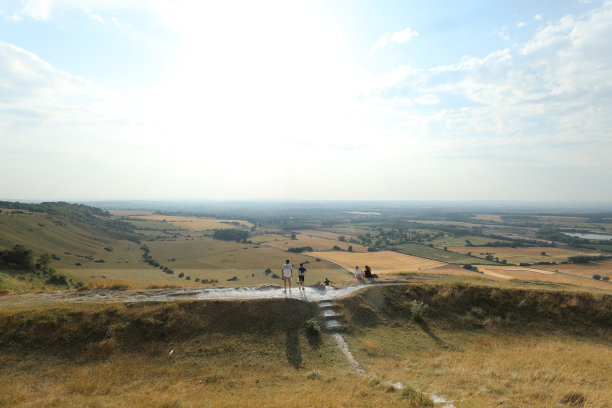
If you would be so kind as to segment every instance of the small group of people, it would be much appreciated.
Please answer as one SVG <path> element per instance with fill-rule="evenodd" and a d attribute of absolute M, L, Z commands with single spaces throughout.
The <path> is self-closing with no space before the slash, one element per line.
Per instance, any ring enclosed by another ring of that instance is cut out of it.
<path fill-rule="evenodd" d="M 293 267 L 289 260 L 286 260 L 281 270 L 284 283 L 284 290 L 286 291 L 288 286 L 291 291 L 292 285 Z M 358 265 L 355 267 L 354 278 L 360 279 L 365 278 L 378 278 L 378 275 L 372 273 L 371 268 L 367 265 L 365 265 L 363 272 Z M 304 284 L 305 274 L 307 270 L 301 262 L 298 271 L 298 290 L 304 290 Z M 325 280 L 325 286 L 329 286 L 330 282 L 327 277 Z"/>
<path fill-rule="evenodd" d="M 293 267 L 288 259 L 286 261 L 282 268 L 282 275 L 284 283 L 284 290 L 286 291 L 288 285 L 291 291 L 291 279 L 293 275 Z M 304 282 L 305 274 L 307 270 L 303 265 L 303 263 L 300 263 L 298 278 L 298 290 L 304 290 Z"/>
<path fill-rule="evenodd" d="M 378 278 L 378 275 L 371 272 L 371 268 L 367 265 L 365 265 L 363 272 L 359 266 L 355 266 L 354 278 L 358 279 L 367 278 Z"/>

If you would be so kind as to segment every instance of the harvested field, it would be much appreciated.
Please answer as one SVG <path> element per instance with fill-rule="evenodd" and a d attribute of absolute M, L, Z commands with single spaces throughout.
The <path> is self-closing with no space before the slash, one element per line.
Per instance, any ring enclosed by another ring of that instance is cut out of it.
<path fill-rule="evenodd" d="M 476 214 L 471 218 L 478 220 L 496 222 L 503 222 L 502 218 L 501 220 L 501 215 L 497 214 Z"/>
<path fill-rule="evenodd" d="M 382 251 L 378 252 L 353 253 L 343 252 L 315 252 L 307 253 L 308 255 L 324 259 L 334 263 L 349 271 L 353 271 L 357 264 L 362 268 L 367 264 L 372 268 L 372 272 L 378 274 L 388 274 L 406 272 L 415 272 L 426 271 L 446 266 L 447 264 L 440 262 L 390 251 Z"/>
<path fill-rule="evenodd" d="M 601 276 L 608 276 L 612 281 L 612 259 L 602 260 L 604 261 L 593 262 L 586 264 L 574 264 L 552 265 L 542 266 L 547 269 L 557 270 L 560 272 L 569 273 L 591 278 L 593 275 L 598 274 Z"/>
<path fill-rule="evenodd" d="M 449 246 L 447 250 L 463 254 L 471 253 L 472 256 L 485 258 L 486 254 L 489 254 L 500 259 L 505 259 L 509 263 L 515 264 L 526 263 L 549 262 L 554 262 L 558 263 L 567 261 L 568 257 L 580 255 L 585 255 L 598 256 L 602 253 L 591 251 L 579 251 L 561 248 L 541 247 L 523 247 L 513 248 L 507 247 Z M 541 255 L 543 251 L 546 255 Z"/>
<path fill-rule="evenodd" d="M 297 234 L 295 239 L 285 238 L 282 240 L 277 240 L 277 239 L 269 241 L 261 242 L 261 244 L 284 250 L 288 250 L 289 248 L 310 247 L 314 250 L 332 250 L 335 245 L 346 251 L 350 245 L 355 252 L 366 252 L 367 248 L 361 245 L 327 239 L 325 238 L 313 237 L 301 234 Z"/>
<path fill-rule="evenodd" d="M 499 266 L 479 265 L 478 269 L 486 275 L 505 280 L 516 279 L 527 281 L 536 281 L 551 282 L 563 284 L 569 284 L 584 287 L 591 287 L 612 290 L 612 284 L 605 282 L 560 274 L 550 270 L 534 268 L 510 266 Z"/>
<path fill-rule="evenodd" d="M 345 234 L 341 234 L 334 232 L 323 231 L 311 230 L 303 230 L 298 233 L 308 236 L 323 238 L 337 241 L 339 236 L 344 236 L 347 240 L 351 239 L 355 239 L 358 237 L 355 235 Z"/>
<path fill-rule="evenodd" d="M 213 229 L 224 229 L 244 227 L 251 228 L 252 224 L 249 222 L 241 220 L 222 220 L 210 218 L 187 217 L 177 216 L 155 215 L 139 216 L 138 218 L 160 221 L 165 221 L 174 225 L 184 228 L 199 231 Z"/>

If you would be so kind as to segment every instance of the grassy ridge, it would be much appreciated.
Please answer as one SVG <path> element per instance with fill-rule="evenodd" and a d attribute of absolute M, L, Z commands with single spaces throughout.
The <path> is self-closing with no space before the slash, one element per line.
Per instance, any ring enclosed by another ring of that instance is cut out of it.
<path fill-rule="evenodd" d="M 56 307 L 40 308 L 14 312 L 3 310 L 0 314 L 0 346 L 17 346 L 44 351 L 73 353 L 97 347 L 111 339 L 116 346 L 122 349 L 139 347 L 148 342 L 173 340 L 183 341 L 203 333 L 246 334 L 264 336 L 300 328 L 306 320 L 317 315 L 318 311 L 315 305 L 294 300 L 256 300 L 247 302 L 218 301 L 202 302 L 184 302 L 157 304 L 138 303 L 125 305 Z"/>
<path fill-rule="evenodd" d="M 493 406 L 532 407 L 608 407 L 612 396 L 612 386 L 609 368 L 612 364 L 612 296 L 569 292 L 532 290 L 451 284 L 372 288 L 339 301 L 339 311 L 350 324 L 345 338 L 352 352 L 367 372 L 411 384 L 424 391 L 441 393 L 457 407 L 489 408 Z M 422 314 L 423 320 L 413 320 L 413 307 L 415 300 L 428 306 Z"/>
<path fill-rule="evenodd" d="M 383 288 L 369 288 L 352 297 L 346 298 L 339 302 L 342 306 L 348 318 L 358 324 L 373 324 L 367 316 L 378 319 L 382 317 L 389 319 L 410 319 L 412 311 L 411 302 L 416 300 L 428 305 L 427 318 L 443 322 L 449 326 L 463 327 L 467 329 L 502 324 L 511 327 L 528 327 L 546 325 L 590 331 L 591 329 L 612 335 L 612 295 L 577 292 L 506 288 L 460 284 L 432 284 L 430 285 L 390 286 Z"/>

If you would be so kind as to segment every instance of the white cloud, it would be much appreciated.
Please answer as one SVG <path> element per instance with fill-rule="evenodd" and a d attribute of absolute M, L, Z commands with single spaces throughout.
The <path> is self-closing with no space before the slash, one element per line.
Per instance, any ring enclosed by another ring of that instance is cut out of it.
<path fill-rule="evenodd" d="M 521 28 L 525 26 L 527 24 L 523 22 L 518 22 L 520 23 L 517 23 L 516 27 Z"/>
<path fill-rule="evenodd" d="M 417 71 L 401 67 L 381 77 L 369 96 L 390 109 L 394 109 L 399 128 L 410 134 L 437 141 L 446 140 L 443 150 L 452 156 L 465 157 L 470 151 L 483 153 L 479 157 L 486 157 L 486 151 L 497 152 L 508 161 L 517 155 L 536 160 L 542 165 L 557 166 L 566 159 L 570 167 L 579 162 L 602 168 L 609 167 L 609 155 L 612 151 L 612 145 L 609 136 L 612 132 L 612 44 L 607 39 L 612 38 L 612 3 L 581 16 L 568 16 L 540 28 L 528 42 L 494 52 L 482 58 L 466 57 L 456 64 Z M 435 103 L 435 111 L 427 105 L 420 108 L 416 102 L 421 98 Z"/>
<path fill-rule="evenodd" d="M 381 36 L 375 44 L 373 48 L 382 48 L 386 46 L 391 43 L 396 43 L 400 44 L 405 43 L 409 41 L 413 38 L 419 35 L 419 33 L 411 28 L 408 27 L 403 30 L 392 33 L 386 33 Z"/>
<path fill-rule="evenodd" d="M 538 21 L 542 19 L 542 16 L 539 14 L 537 14 L 533 17 L 535 18 L 533 19 Z"/>

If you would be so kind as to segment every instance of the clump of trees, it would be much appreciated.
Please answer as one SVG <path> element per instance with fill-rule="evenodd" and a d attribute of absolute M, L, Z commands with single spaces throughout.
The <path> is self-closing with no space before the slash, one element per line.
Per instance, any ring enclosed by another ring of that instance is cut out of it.
<path fill-rule="evenodd" d="M 236 229 L 216 229 L 213 234 L 213 239 L 228 241 L 233 241 L 247 243 L 247 239 L 249 238 L 249 232 L 244 230 Z"/>
<path fill-rule="evenodd" d="M 578 256 L 573 256 L 568 258 L 568 262 L 570 263 L 579 264 L 584 264 L 589 263 L 592 261 L 604 260 L 609 258 L 611 257 L 605 256 L 598 256 L 580 255 L 576 255 Z"/>
<path fill-rule="evenodd" d="M 18 244 L 13 246 L 11 250 L 0 251 L 0 263 L 8 267 L 23 270 L 32 270 L 34 267 L 33 259 L 32 250 L 28 249 L 21 245 Z M 45 259 L 47 264 L 50 263 L 51 259 L 47 253 Z"/>
<path fill-rule="evenodd" d="M 309 252 L 313 251 L 313 248 L 309 246 L 304 246 L 306 247 L 293 247 L 288 249 L 288 252 L 297 253 L 305 252 Z"/>

